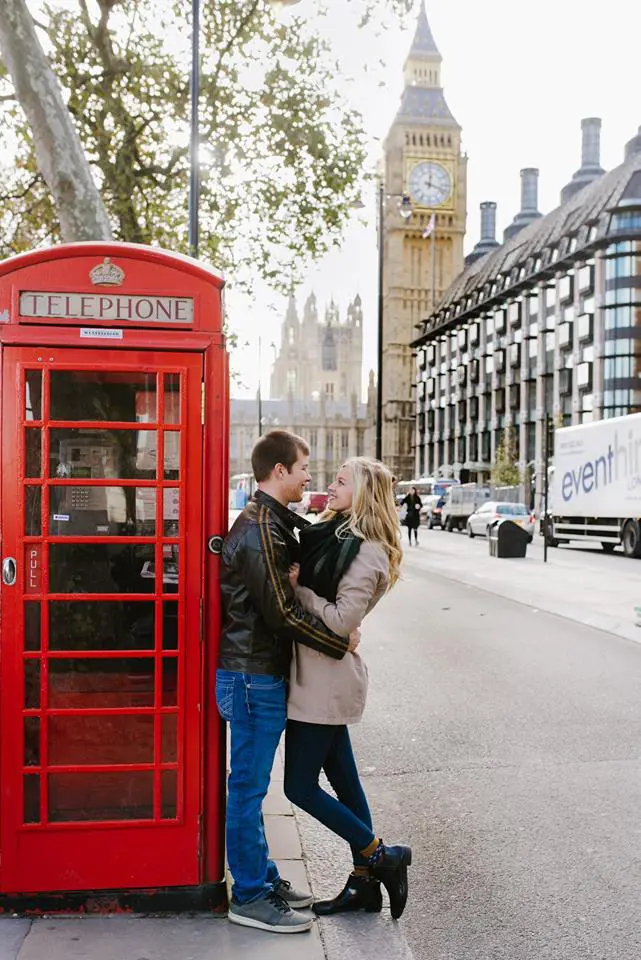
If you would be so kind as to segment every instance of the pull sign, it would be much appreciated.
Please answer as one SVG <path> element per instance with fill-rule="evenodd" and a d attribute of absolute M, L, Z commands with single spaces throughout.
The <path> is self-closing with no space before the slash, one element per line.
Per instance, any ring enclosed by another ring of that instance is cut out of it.
<path fill-rule="evenodd" d="M 32 544 L 25 545 L 25 594 L 36 594 L 41 592 L 42 567 L 41 564 L 41 548 L 40 544 Z"/>
<path fill-rule="evenodd" d="M 99 328 L 80 328 L 80 338 L 91 338 L 109 340 L 123 340 L 123 329 Z"/>

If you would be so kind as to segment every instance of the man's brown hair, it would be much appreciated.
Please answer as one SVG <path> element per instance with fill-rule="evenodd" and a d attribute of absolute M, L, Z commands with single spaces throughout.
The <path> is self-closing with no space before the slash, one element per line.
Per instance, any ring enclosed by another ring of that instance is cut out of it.
<path fill-rule="evenodd" d="M 251 458 L 252 469 L 257 482 L 261 482 L 267 479 L 276 465 L 281 463 L 289 472 L 301 453 L 305 456 L 309 456 L 309 446 L 303 438 L 288 431 L 275 429 L 270 431 L 259 439 L 253 447 Z"/>

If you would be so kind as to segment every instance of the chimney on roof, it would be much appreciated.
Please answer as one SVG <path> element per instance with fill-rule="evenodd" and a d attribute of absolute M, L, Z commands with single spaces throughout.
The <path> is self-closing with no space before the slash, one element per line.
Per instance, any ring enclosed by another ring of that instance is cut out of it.
<path fill-rule="evenodd" d="M 497 205 L 495 202 L 487 201 L 480 204 L 481 220 L 481 228 L 480 239 L 471 252 L 465 259 L 465 266 L 469 266 L 472 263 L 498 247 L 499 245 L 496 239 L 496 215 Z"/>
<path fill-rule="evenodd" d="M 497 204 L 494 202 L 484 202 L 480 204 L 481 218 L 481 241 L 485 241 L 496 242 L 496 214 Z"/>
<path fill-rule="evenodd" d="M 525 168 L 520 171 L 521 179 L 521 208 L 509 226 L 505 229 L 503 237 L 504 242 L 510 239 L 535 220 L 542 216 L 538 209 L 538 184 L 539 170 L 535 168 Z"/>
<path fill-rule="evenodd" d="M 600 118 L 586 118 L 581 121 L 582 133 L 582 168 L 587 168 L 592 167 L 600 170 L 600 134 L 602 122 Z"/>
<path fill-rule="evenodd" d="M 602 122 L 600 118 L 586 118 L 581 121 L 582 133 L 582 164 L 579 170 L 573 175 L 572 180 L 561 190 L 561 202 L 564 203 L 590 183 L 601 177 L 605 171 L 600 164 L 600 134 Z"/>
<path fill-rule="evenodd" d="M 538 212 L 538 182 L 539 170 L 536 168 L 523 168 L 521 172 L 521 212 L 525 213 Z"/>

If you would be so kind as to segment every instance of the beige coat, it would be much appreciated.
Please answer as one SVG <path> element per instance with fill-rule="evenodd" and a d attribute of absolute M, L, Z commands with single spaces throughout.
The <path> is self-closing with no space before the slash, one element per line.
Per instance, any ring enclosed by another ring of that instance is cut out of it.
<path fill-rule="evenodd" d="M 342 660 L 336 660 L 301 644 L 295 643 L 290 678 L 288 713 L 290 719 L 312 723 L 336 725 L 356 723 L 361 719 L 365 706 L 368 683 L 367 667 L 358 653 L 346 653 Z M 336 634 L 346 637 L 357 627 L 386 591 L 389 577 L 389 561 L 381 545 L 364 542 L 355 558 L 339 583 L 336 603 L 329 602 L 305 587 L 298 587 L 296 591 L 297 598 L 303 607 L 317 616 Z"/>

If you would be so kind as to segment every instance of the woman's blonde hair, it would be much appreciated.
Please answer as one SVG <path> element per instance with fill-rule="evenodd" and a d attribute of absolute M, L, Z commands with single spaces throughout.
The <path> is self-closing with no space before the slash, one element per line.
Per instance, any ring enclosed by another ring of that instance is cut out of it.
<path fill-rule="evenodd" d="M 349 532 L 365 541 L 380 544 L 386 552 L 389 562 L 389 590 L 399 579 L 402 556 L 400 525 L 394 497 L 392 473 L 382 462 L 365 457 L 354 457 L 347 460 L 343 465 L 352 474 L 353 488 L 352 507 L 344 522 L 336 529 L 339 538 Z M 321 518 L 335 517 L 335 512 L 327 509 Z"/>

